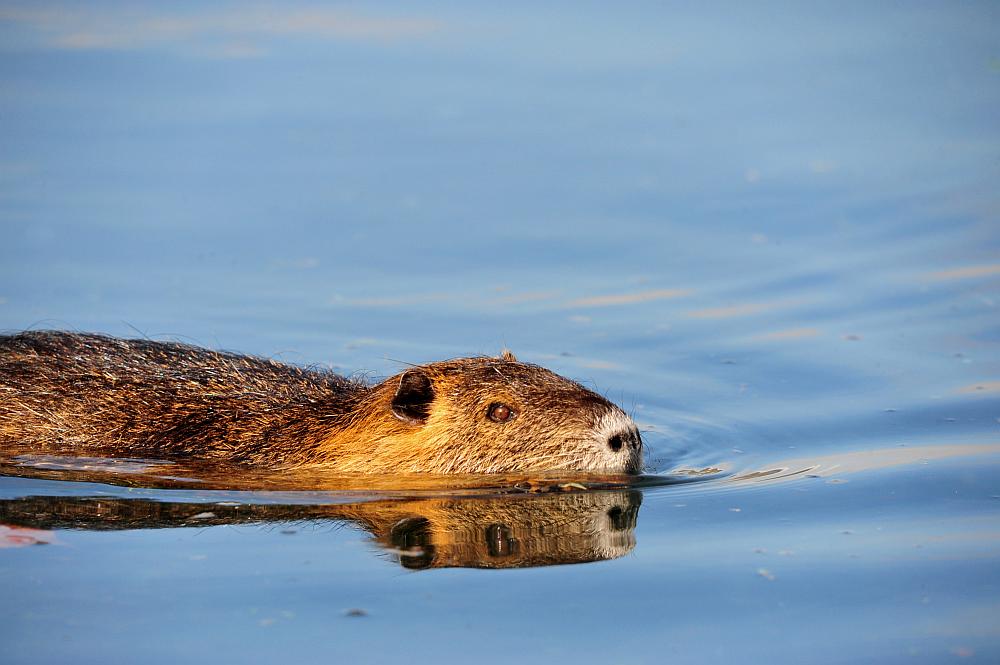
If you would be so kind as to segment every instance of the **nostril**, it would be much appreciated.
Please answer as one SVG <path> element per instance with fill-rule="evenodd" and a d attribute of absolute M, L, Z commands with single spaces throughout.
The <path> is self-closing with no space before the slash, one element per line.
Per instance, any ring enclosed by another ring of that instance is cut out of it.
<path fill-rule="evenodd" d="M 619 434 L 615 434 L 609 438 L 608 443 L 610 449 L 614 452 L 619 452 L 622 448 L 624 444 L 623 437 Z"/>

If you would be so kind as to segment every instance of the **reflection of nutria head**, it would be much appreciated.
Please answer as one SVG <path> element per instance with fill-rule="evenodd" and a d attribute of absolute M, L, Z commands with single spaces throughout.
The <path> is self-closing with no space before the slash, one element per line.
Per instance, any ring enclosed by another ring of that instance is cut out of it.
<path fill-rule="evenodd" d="M 642 443 L 634 421 L 618 407 L 580 385 L 543 368 L 519 362 L 508 351 L 498 358 L 466 358 L 415 366 L 372 387 L 327 371 L 290 366 L 265 359 L 206 350 L 187 345 L 62 332 L 32 332 L 0 338 L 0 442 L 30 444 L 34 452 L 56 449 L 105 456 L 225 461 L 271 468 L 318 466 L 348 473 L 492 473 L 555 470 L 637 473 L 641 467 Z"/>
<path fill-rule="evenodd" d="M 464 498 L 430 499 L 390 505 L 379 502 L 354 506 L 358 511 L 354 517 L 374 533 L 378 543 L 392 552 L 402 566 L 412 569 L 447 567 L 509 568 L 588 562 L 617 558 L 631 551 L 635 545 L 634 530 L 642 494 L 636 491 L 606 491 L 483 498 Z"/>
<path fill-rule="evenodd" d="M 43 530 L 57 529 L 116 530 L 214 526 L 218 525 L 322 522 L 333 520 L 356 524 L 372 534 L 374 542 L 389 551 L 402 566 L 411 569 L 447 567 L 509 568 L 589 562 L 617 558 L 631 551 L 635 545 L 634 530 L 642 494 L 634 490 L 560 493 L 417 499 L 387 499 L 351 504 L 320 505 L 189 503 L 103 497 L 72 497 L 40 496 L 0 500 L 0 523 Z"/>

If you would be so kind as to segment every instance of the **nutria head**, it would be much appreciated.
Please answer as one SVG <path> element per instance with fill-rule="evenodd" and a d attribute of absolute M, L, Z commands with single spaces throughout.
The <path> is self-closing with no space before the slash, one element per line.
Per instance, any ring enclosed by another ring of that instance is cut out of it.
<path fill-rule="evenodd" d="M 366 429 L 371 443 L 364 460 L 356 462 L 338 456 L 337 465 L 342 470 L 457 473 L 495 473 L 540 470 L 573 470 L 618 473 L 638 473 L 642 463 L 642 442 L 634 421 L 616 405 L 578 384 L 541 367 L 519 362 L 507 351 L 500 357 L 461 358 L 411 368 L 378 384 L 358 410 L 358 417 L 346 434 L 357 440 Z M 337 436 L 336 446 L 342 448 L 344 440 Z"/>

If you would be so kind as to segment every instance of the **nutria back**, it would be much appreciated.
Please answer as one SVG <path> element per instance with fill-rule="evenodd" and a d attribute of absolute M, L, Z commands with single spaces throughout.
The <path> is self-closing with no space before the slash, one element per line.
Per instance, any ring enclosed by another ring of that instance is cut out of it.
<path fill-rule="evenodd" d="M 641 441 L 634 423 L 620 408 L 578 384 L 538 366 L 519 362 L 507 352 L 500 358 L 462 358 L 414 367 L 373 386 L 325 370 L 288 365 L 262 358 L 215 351 L 178 343 L 118 339 L 101 335 L 46 331 L 0 336 L 0 442 L 30 444 L 33 448 L 118 456 L 213 459 L 268 466 L 326 465 L 339 471 L 369 473 L 430 472 L 480 473 L 556 469 L 635 473 L 641 465 Z"/>

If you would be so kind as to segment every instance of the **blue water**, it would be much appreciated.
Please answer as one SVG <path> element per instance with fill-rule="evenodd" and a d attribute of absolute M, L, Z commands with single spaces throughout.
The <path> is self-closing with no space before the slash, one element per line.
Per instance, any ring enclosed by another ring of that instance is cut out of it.
<path fill-rule="evenodd" d="M 785 5 L 558 4 L 550 6 L 233 4 L 37 3 L 0 4 L 0 329 L 59 328 L 171 339 L 385 377 L 406 364 L 511 349 L 521 358 L 583 381 L 631 411 L 644 431 L 650 475 L 684 481 L 561 493 L 328 491 L 317 481 L 263 489 L 231 483 L 197 489 L 190 469 L 74 466 L 31 458 L 3 466 L 0 481 L 0 658 L 5 662 L 424 662 L 996 662 L 1000 657 L 1000 16 L 996 3 Z M 380 528 L 361 519 L 382 505 L 393 517 Z"/>

